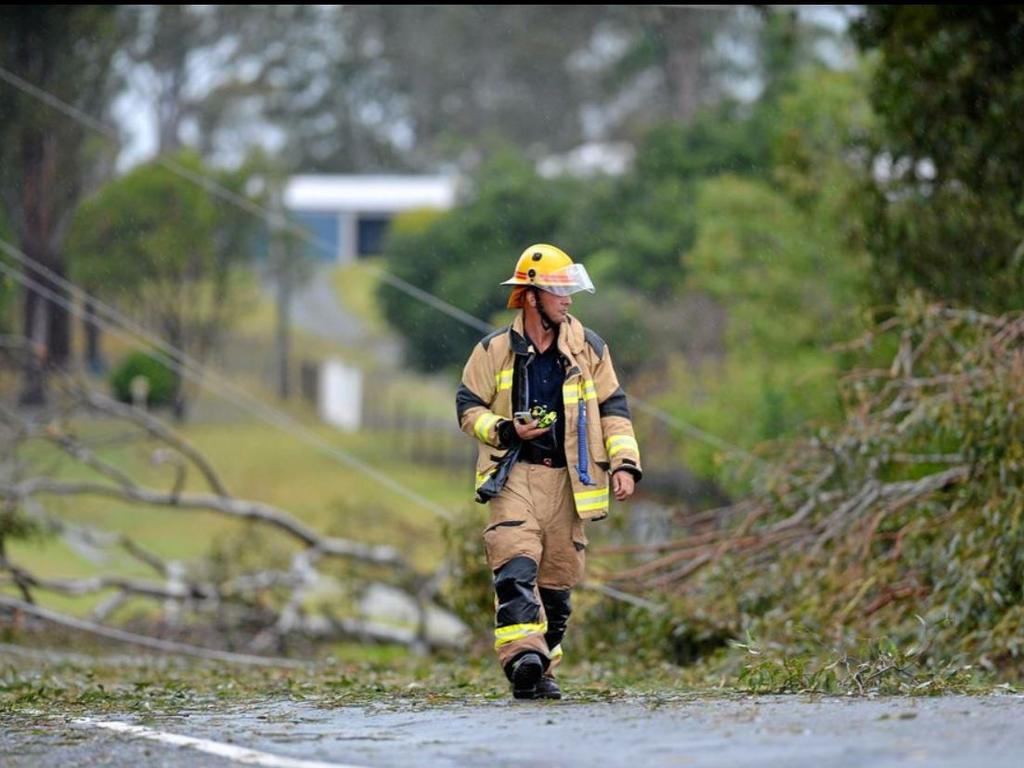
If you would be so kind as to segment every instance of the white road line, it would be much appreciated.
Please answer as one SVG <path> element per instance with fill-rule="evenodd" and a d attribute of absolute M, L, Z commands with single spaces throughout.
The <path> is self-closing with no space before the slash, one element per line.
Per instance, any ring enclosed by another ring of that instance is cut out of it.
<path fill-rule="evenodd" d="M 240 763 L 262 766 L 269 768 L 367 768 L 365 766 L 304 760 L 279 756 L 264 752 L 209 740 L 168 733 L 117 721 L 101 721 L 88 718 L 76 718 L 73 722 L 79 725 L 102 728 L 136 737 L 189 748 L 230 759 Z"/>

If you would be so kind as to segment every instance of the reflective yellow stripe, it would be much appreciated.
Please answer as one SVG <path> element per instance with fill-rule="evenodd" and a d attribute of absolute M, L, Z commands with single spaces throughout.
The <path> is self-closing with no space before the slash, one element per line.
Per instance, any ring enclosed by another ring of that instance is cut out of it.
<path fill-rule="evenodd" d="M 486 412 L 479 417 L 474 424 L 474 431 L 478 438 L 485 443 L 490 441 L 488 439 L 491 428 L 502 418 L 492 413 Z"/>
<path fill-rule="evenodd" d="M 585 512 L 604 509 L 607 509 L 609 504 L 608 488 L 602 490 L 582 492 L 574 495 L 577 512 Z"/>
<path fill-rule="evenodd" d="M 551 649 L 549 656 L 552 660 L 563 656 L 563 651 L 560 644 Z"/>
<path fill-rule="evenodd" d="M 511 389 L 513 380 L 513 369 L 505 369 L 496 374 L 496 387 L 497 391 L 503 391 L 501 390 Z"/>
<path fill-rule="evenodd" d="M 571 401 L 575 402 L 579 399 L 580 391 L 580 386 L 582 385 L 587 400 L 596 400 L 597 396 L 596 389 L 593 380 L 579 381 L 570 384 L 563 385 L 563 399 L 567 402 Z"/>
<path fill-rule="evenodd" d="M 491 477 L 491 473 L 487 473 L 485 474 L 476 474 L 476 481 L 475 488 L 478 489 Z"/>
<path fill-rule="evenodd" d="M 612 457 L 622 450 L 631 450 L 638 453 L 638 444 L 634 437 L 624 435 L 609 437 L 606 441 L 606 447 L 609 458 Z"/>
<path fill-rule="evenodd" d="M 544 634 L 547 630 L 547 621 L 538 623 L 529 623 L 510 625 L 494 629 L 495 642 L 494 647 L 497 649 L 506 644 L 520 640 L 532 634 Z"/>

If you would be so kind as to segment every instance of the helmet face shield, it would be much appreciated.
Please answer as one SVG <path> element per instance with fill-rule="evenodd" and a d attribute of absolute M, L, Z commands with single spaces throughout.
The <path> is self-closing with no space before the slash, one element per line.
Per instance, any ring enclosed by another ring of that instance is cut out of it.
<path fill-rule="evenodd" d="M 584 266 L 576 263 L 547 274 L 538 274 L 532 279 L 532 284 L 541 289 L 559 296 L 567 296 L 583 291 L 595 294 L 595 288 Z"/>

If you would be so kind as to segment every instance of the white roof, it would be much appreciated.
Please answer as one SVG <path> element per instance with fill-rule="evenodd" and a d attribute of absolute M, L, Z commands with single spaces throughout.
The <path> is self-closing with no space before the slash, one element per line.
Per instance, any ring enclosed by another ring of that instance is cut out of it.
<path fill-rule="evenodd" d="M 454 177 L 417 175 L 302 175 L 292 177 L 285 186 L 284 205 L 288 210 L 315 211 L 342 211 L 390 213 L 422 208 L 448 209 L 454 204 L 456 183 Z"/>

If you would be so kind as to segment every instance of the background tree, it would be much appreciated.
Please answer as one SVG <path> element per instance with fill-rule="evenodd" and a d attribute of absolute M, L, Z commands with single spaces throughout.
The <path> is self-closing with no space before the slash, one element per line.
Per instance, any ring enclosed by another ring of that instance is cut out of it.
<path fill-rule="evenodd" d="M 137 30 L 124 50 L 136 67 L 133 76 L 137 84 L 146 81 L 139 87 L 153 104 L 157 131 L 157 150 L 159 154 L 177 152 L 182 146 L 182 126 L 200 105 L 205 95 L 194 93 L 196 61 L 209 52 L 209 48 L 225 36 L 225 31 L 219 21 L 218 13 L 213 7 L 160 5 L 156 6 L 138 6 L 132 9 Z"/>
<path fill-rule="evenodd" d="M 435 168 L 440 163 L 480 164 L 480 147 L 508 141 L 534 156 L 573 148 L 585 140 L 628 138 L 652 121 L 674 116 L 689 120 L 698 107 L 719 94 L 711 59 L 723 57 L 714 49 L 718 34 L 737 26 L 736 13 L 689 9 L 618 9 L 602 6 L 260 6 L 249 8 L 221 7 L 141 8 L 132 11 L 140 31 L 128 50 L 135 67 L 136 81 L 157 112 L 161 146 L 172 148 L 183 141 L 209 158 L 242 158 L 254 146 L 275 135 L 274 148 L 286 168 L 308 171 L 349 172 Z"/>
<path fill-rule="evenodd" d="M 874 119 L 866 99 L 866 77 L 858 72 L 841 73 L 813 68 L 796 77 L 774 105 L 767 174 L 721 174 L 705 178 L 697 185 L 696 234 L 693 247 L 682 256 L 687 281 L 679 296 L 680 302 L 710 301 L 721 324 L 718 353 L 702 359 L 689 355 L 675 361 L 661 386 L 666 410 L 741 445 L 750 446 L 796 432 L 809 422 L 818 424 L 838 417 L 839 409 L 833 382 L 844 361 L 828 349 L 857 325 L 865 301 L 869 261 L 860 217 L 850 214 L 863 208 L 866 171 L 861 158 Z M 716 456 L 708 447 L 690 441 L 680 443 L 679 450 L 687 465 L 713 474 Z"/>
<path fill-rule="evenodd" d="M 237 277 L 236 267 L 253 256 L 252 234 L 258 222 L 235 208 L 219 204 L 206 191 L 157 164 L 141 166 L 108 185 L 80 206 L 69 241 L 75 280 L 90 292 L 121 302 L 136 317 L 144 318 L 164 340 L 203 362 L 217 343 L 236 309 L 233 305 Z M 213 175 L 194 154 L 186 153 L 175 159 L 195 174 Z M 239 190 L 246 173 L 241 172 L 220 175 L 222 185 Z M 178 403 L 179 416 L 184 416 L 184 397 Z"/>
<path fill-rule="evenodd" d="M 21 91 L 7 77 L 0 90 L 0 196 L 22 252 L 62 277 L 69 271 L 62 243 L 86 178 L 90 175 L 97 152 L 91 151 L 90 134 L 84 126 Z M 115 6 L 6 6 L 0 10 L 0 64 L 5 70 L 92 116 L 101 118 L 109 104 L 115 79 L 112 73 L 113 55 L 125 30 Z M 67 309 L 31 290 L 25 290 L 22 305 L 22 331 L 55 365 L 66 365 L 70 352 L 70 324 Z M 21 400 L 25 404 L 39 404 L 46 398 L 42 372 L 28 355 Z M 30 277 L 61 295 L 64 291 L 42 274 L 30 271 Z"/>
<path fill-rule="evenodd" d="M 876 267 L 876 294 L 890 300 L 901 288 L 918 287 L 935 296 L 993 310 L 1018 308 L 1024 300 L 1024 139 L 1018 117 L 1024 113 L 1024 8 L 1018 5 L 956 6 L 870 6 L 852 31 L 864 51 L 877 51 L 878 60 L 872 88 L 872 104 L 880 117 L 876 152 L 876 194 L 865 219 Z"/>

